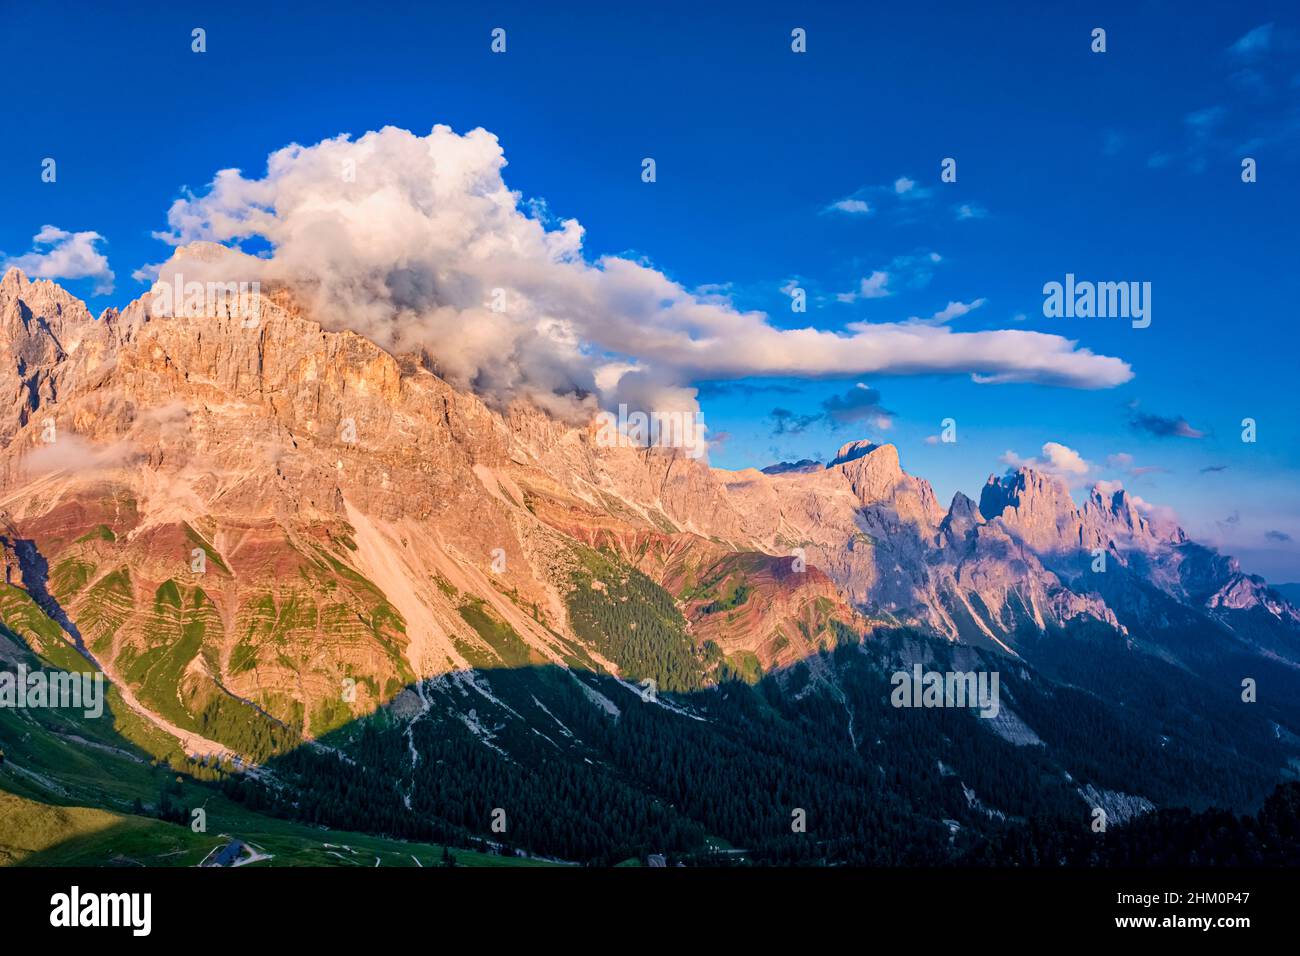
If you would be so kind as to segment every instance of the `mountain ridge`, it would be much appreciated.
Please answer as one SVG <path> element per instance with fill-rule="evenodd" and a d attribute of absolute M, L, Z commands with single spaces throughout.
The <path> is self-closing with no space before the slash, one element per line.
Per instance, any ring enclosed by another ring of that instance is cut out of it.
<path fill-rule="evenodd" d="M 281 288 L 259 294 L 259 323 L 248 329 L 235 314 L 196 318 L 152 315 L 150 293 L 97 319 L 55 283 L 35 282 L 11 269 L 0 282 L 1 378 L 17 396 L 0 451 L 0 494 L 17 538 L 31 541 L 50 564 L 52 593 L 112 675 L 132 685 L 131 668 L 145 675 L 143 700 L 163 698 L 166 686 L 149 691 L 145 659 L 185 651 L 167 666 L 192 704 L 172 715 L 183 725 L 213 700 L 248 702 L 311 737 L 387 701 L 399 686 L 514 654 L 494 645 L 497 631 L 516 634 L 528 659 L 655 678 L 643 655 L 630 671 L 628 640 L 575 632 L 573 598 L 601 583 L 589 552 L 607 552 L 648 581 L 632 589 L 665 588 L 682 620 L 670 622 L 678 678 L 697 683 L 729 656 L 749 670 L 785 666 L 878 625 L 905 626 L 1019 655 L 1024 632 L 1086 619 L 1126 634 L 1133 588 L 1151 588 L 1220 620 L 1261 609 L 1289 629 L 1300 617 L 1275 591 L 1136 506 L 1124 491 L 1094 491 L 1080 506 L 1052 476 L 1027 468 L 988 479 L 977 506 L 960 492 L 945 510 L 926 481 L 903 472 L 895 445 L 848 442 L 825 468 L 779 474 L 713 468 L 673 449 L 600 447 L 592 432 L 517 401 L 500 411 L 442 381 L 428 352 L 393 355 L 354 332 L 324 330 Z M 1099 548 L 1125 583 L 1088 575 Z M 350 675 L 359 682 L 358 701 L 341 708 L 335 688 Z M 1260 644 L 1295 661 L 1295 647 L 1273 634 Z M 198 644 L 159 639 L 201 632 Z M 206 569 L 189 571 L 200 550 Z"/>

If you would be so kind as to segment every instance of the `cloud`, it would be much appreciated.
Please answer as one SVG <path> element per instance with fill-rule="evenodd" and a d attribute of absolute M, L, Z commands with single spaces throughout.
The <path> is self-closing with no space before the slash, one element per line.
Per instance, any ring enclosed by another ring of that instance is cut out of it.
<path fill-rule="evenodd" d="M 1249 67 L 1245 67 L 1229 75 L 1229 80 L 1235 87 L 1259 96 L 1268 96 L 1272 91 L 1272 87 L 1264 75 L 1257 70 Z"/>
<path fill-rule="evenodd" d="M 836 296 L 837 300 L 844 303 L 849 303 L 862 299 L 872 299 L 883 298 L 892 294 L 886 287 L 890 278 L 889 273 L 878 270 L 873 272 L 868 277 L 861 279 L 858 290 L 847 293 L 841 293 Z"/>
<path fill-rule="evenodd" d="M 1134 478 L 1148 474 L 1168 472 L 1168 469 L 1158 466 L 1136 466 L 1134 457 L 1128 453 L 1121 452 L 1107 456 L 1106 463 L 1107 467 L 1113 470 L 1123 472 Z"/>
<path fill-rule="evenodd" d="M 143 409 L 138 413 L 137 420 L 142 427 L 156 429 L 157 438 L 168 439 L 180 438 L 188 434 L 191 409 L 182 401 L 178 400 L 162 405 Z"/>
<path fill-rule="evenodd" d="M 130 442 L 124 440 L 105 445 L 97 445 L 74 433 L 60 433 L 56 440 L 48 444 L 39 444 L 22 459 L 22 467 L 31 474 L 43 474 L 53 472 L 82 473 L 118 468 L 143 457 Z"/>
<path fill-rule="evenodd" d="M 1201 474 L 1221 472 L 1227 470 L 1228 466 L 1226 465 L 1213 465 L 1211 466 L 1207 466 L 1200 469 Z"/>
<path fill-rule="evenodd" d="M 757 395 L 766 393 L 793 394 L 799 393 L 800 389 L 793 386 L 772 382 L 766 382 L 755 384 L 739 382 L 702 382 L 697 384 L 697 391 L 700 397 L 707 397 L 738 396 L 746 398 L 752 398 Z"/>
<path fill-rule="evenodd" d="M 904 205 L 923 205 L 932 197 L 932 190 L 918 185 L 914 179 L 904 175 L 898 177 L 891 184 L 866 186 L 859 188 L 849 195 L 833 202 L 823 209 L 823 213 L 842 213 L 852 215 L 874 214 L 878 208 L 890 207 L 896 212 L 900 212 Z"/>
<path fill-rule="evenodd" d="M 1136 510 L 1155 524 L 1177 527 L 1178 517 L 1174 509 L 1167 506 L 1154 505 L 1143 498 L 1125 489 L 1122 480 L 1098 480 L 1092 487 L 1106 499 L 1112 499 L 1116 493 L 1123 492 L 1125 499 Z"/>
<path fill-rule="evenodd" d="M 1208 138 L 1214 129 L 1222 123 L 1226 115 L 1226 109 L 1221 106 L 1213 106 L 1189 113 L 1184 118 L 1185 123 L 1196 139 L 1202 141 Z"/>
<path fill-rule="evenodd" d="M 1138 495 L 1126 491 L 1127 500 L 1131 503 L 1138 512 L 1149 518 L 1152 522 L 1169 526 L 1178 526 L 1178 513 L 1171 507 L 1163 505 L 1155 505 Z"/>
<path fill-rule="evenodd" d="M 1198 174 L 1204 172 L 1208 165 L 1210 152 L 1218 148 L 1215 143 L 1216 134 L 1223 124 L 1228 112 L 1224 106 L 1215 105 L 1187 113 L 1183 118 L 1186 135 L 1186 144 L 1179 154 L 1159 153 L 1153 154 L 1148 160 L 1148 168 L 1161 168 L 1178 157 L 1187 169 Z"/>
<path fill-rule="evenodd" d="M 862 383 L 858 383 L 842 395 L 835 395 L 823 401 L 822 407 L 828 420 L 835 425 L 840 426 L 867 421 L 879 428 L 887 429 L 892 427 L 892 413 L 880 405 L 880 392 Z"/>
<path fill-rule="evenodd" d="M 1042 453 L 1045 457 L 1047 469 L 1061 474 L 1082 475 L 1087 473 L 1091 467 L 1076 450 L 1055 442 L 1047 442 L 1042 447 Z"/>
<path fill-rule="evenodd" d="M 1191 426 L 1186 419 L 1180 416 L 1176 418 L 1141 412 L 1134 410 L 1129 424 L 1132 428 L 1159 437 L 1178 437 L 1194 439 L 1204 438 L 1206 433 Z"/>
<path fill-rule="evenodd" d="M 822 414 L 799 415 L 785 408 L 778 407 L 772 409 L 770 414 L 773 424 L 771 435 L 800 434 L 822 419 Z"/>
<path fill-rule="evenodd" d="M 353 140 L 344 135 L 310 146 L 291 145 L 270 155 L 265 176 L 250 179 L 234 168 L 221 171 L 205 191 L 178 199 L 168 212 L 168 230 L 157 235 L 176 246 L 202 240 L 235 245 L 248 239 L 266 253 L 210 266 L 236 279 L 288 286 L 326 328 L 354 330 L 393 351 L 426 350 L 446 379 L 500 404 L 522 395 L 559 414 L 589 415 L 597 398 L 609 408 L 632 389 L 645 400 L 657 388 L 667 402 L 694 401 L 690 381 L 772 376 L 815 378 L 876 374 L 959 374 L 984 382 L 1030 382 L 1085 388 L 1111 387 L 1133 377 L 1126 361 L 1097 354 L 1062 336 L 1018 330 L 961 333 L 907 323 L 851 324 L 842 329 L 778 328 L 764 312 L 738 309 L 726 295 L 699 296 L 645 262 L 615 255 L 589 260 L 583 252 L 583 227 L 574 219 L 539 218 L 501 176 L 506 160 L 496 136 L 480 128 L 461 135 L 439 125 L 424 137 L 391 126 Z M 597 385 L 594 371 L 611 363 L 629 366 Z M 173 260 L 168 268 L 200 269 L 199 256 Z"/>
<path fill-rule="evenodd" d="M 933 276 L 934 267 L 942 261 L 942 256 L 936 252 L 930 251 L 897 256 L 892 259 L 887 268 L 873 271 L 869 276 L 861 279 L 857 289 L 849 292 L 837 294 L 836 299 L 843 304 L 860 300 L 883 298 L 895 294 L 894 284 L 900 285 L 907 289 L 919 289 L 927 286 Z"/>
<path fill-rule="evenodd" d="M 957 221 L 963 221 L 975 219 L 982 219 L 988 217 L 988 211 L 982 206 L 978 204 L 962 204 L 954 207 L 954 214 Z"/>
<path fill-rule="evenodd" d="M 1228 162 L 1234 165 L 1244 156 L 1300 138 L 1300 125 L 1288 99 L 1277 95 L 1295 69 L 1286 55 L 1296 48 L 1294 35 L 1285 30 L 1275 30 L 1273 23 L 1266 23 L 1249 30 L 1226 48 L 1226 90 L 1232 99 L 1226 104 L 1214 104 L 1185 113 L 1182 119 L 1182 143 L 1169 142 L 1149 155 L 1146 166 L 1154 170 L 1176 164 L 1193 173 L 1202 174 L 1213 164 Z"/>
<path fill-rule="evenodd" d="M 1184 121 L 1189 127 L 1199 130 L 1206 130 L 1221 123 L 1226 115 L 1226 109 L 1221 106 L 1212 106 L 1186 114 Z"/>
<path fill-rule="evenodd" d="M 904 202 L 918 202 L 930 199 L 933 193 L 932 189 L 918 186 L 914 180 L 906 176 L 901 176 L 894 181 L 891 187 L 878 187 L 881 191 L 890 192 Z"/>
<path fill-rule="evenodd" d="M 1290 542 L 1293 540 L 1291 535 L 1285 532 L 1277 530 L 1270 530 L 1265 533 L 1264 537 L 1271 541 L 1282 543 Z"/>
<path fill-rule="evenodd" d="M 1214 522 L 1221 533 L 1233 532 L 1240 523 L 1240 516 L 1239 511 L 1234 510 L 1231 514 L 1220 520 Z"/>
<path fill-rule="evenodd" d="M 109 267 L 108 259 L 96 248 L 96 243 L 104 241 L 100 233 L 89 231 L 72 233 L 51 225 L 45 225 L 33 238 L 33 250 L 23 255 L 4 259 L 0 266 L 4 268 L 15 267 L 23 271 L 29 278 L 73 280 L 87 278 L 95 280 L 94 293 L 100 295 L 112 293 L 114 286 L 115 274 Z"/>
<path fill-rule="evenodd" d="M 1228 47 L 1228 53 L 1235 57 L 1246 59 L 1254 57 L 1267 51 L 1272 45 L 1274 24 L 1270 22 L 1254 28 L 1245 34 Z"/>
<path fill-rule="evenodd" d="M 1061 478 L 1074 479 L 1087 475 L 1093 468 L 1092 464 L 1086 461 L 1080 453 L 1069 447 L 1059 443 L 1050 441 L 1043 444 L 1041 451 L 1042 457 L 1025 459 L 1009 449 L 1001 456 L 1000 461 L 1011 468 L 1025 467 L 1044 472 Z"/>
<path fill-rule="evenodd" d="M 833 429 L 859 424 L 864 422 L 879 430 L 887 430 L 893 427 L 893 413 L 880 404 L 881 392 L 863 383 L 858 383 L 842 394 L 834 395 L 822 401 L 819 412 L 810 414 L 797 414 L 785 408 L 774 408 L 769 414 L 773 424 L 772 435 L 799 434 L 816 425 L 824 425 Z"/>
<path fill-rule="evenodd" d="M 906 286 L 911 289 L 919 289 L 927 285 L 933 276 L 934 267 L 942 262 L 943 258 L 939 253 L 919 251 L 912 254 L 897 256 L 891 261 L 889 268 L 891 275 L 898 275 L 902 277 Z"/>
<path fill-rule="evenodd" d="M 910 322 L 941 324 L 963 316 L 985 304 L 986 299 L 978 298 L 969 303 L 964 303 L 957 301 L 951 301 L 943 308 L 928 318 L 911 317 Z"/>
<path fill-rule="evenodd" d="M 827 207 L 827 211 L 839 212 L 852 215 L 868 215 L 871 211 L 871 207 L 866 201 L 855 198 L 845 198 L 832 203 Z"/>

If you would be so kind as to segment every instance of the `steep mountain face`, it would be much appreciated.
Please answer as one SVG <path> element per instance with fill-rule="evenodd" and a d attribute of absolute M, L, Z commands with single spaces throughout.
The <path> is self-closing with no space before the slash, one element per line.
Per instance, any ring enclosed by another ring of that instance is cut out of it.
<path fill-rule="evenodd" d="M 324 332 L 281 295 L 265 299 L 256 329 L 236 318 L 154 318 L 148 297 L 96 321 L 55 287 L 9 272 L 0 291 L 5 338 L 12 343 L 14 410 L 0 464 L 5 520 L 38 559 L 51 602 L 76 627 L 76 638 L 112 678 L 137 689 L 146 707 L 197 733 L 249 706 L 310 737 L 371 709 L 418 679 L 495 664 L 548 663 L 660 679 L 658 654 L 668 655 L 677 678 L 697 687 L 727 654 L 740 655 L 746 667 L 769 666 L 836 642 L 835 624 L 861 630 L 861 617 L 818 570 L 794 576 L 777 559 L 752 550 L 716 477 L 687 458 L 626 448 L 599 448 L 589 435 L 522 406 L 499 413 L 438 379 L 427 356 L 392 357 L 356 334 Z M 669 647 L 634 652 L 608 615 L 574 628 L 574 596 L 600 595 L 603 574 L 636 574 L 631 601 L 652 596 L 664 603 Z M 355 680 L 355 699 L 343 702 L 339 688 Z M 612 561 L 595 551 L 613 546 Z"/>
<path fill-rule="evenodd" d="M 997 659 L 1023 659 L 1082 687 L 1095 675 L 1063 652 L 1084 635 L 1103 654 L 1132 654 L 1204 675 L 1227 660 L 1266 655 L 1274 667 L 1300 664 L 1300 613 L 1272 589 L 1118 492 L 1095 491 L 1079 506 L 1057 480 L 1029 469 L 990 479 L 977 503 L 959 493 L 945 510 L 927 482 L 903 472 L 896 447 L 862 441 L 843 446 L 830 464 L 729 472 L 669 450 L 601 446 L 593 428 L 561 422 L 523 403 L 499 410 L 445 383 L 431 354 L 391 355 L 359 335 L 325 331 L 282 289 L 262 296 L 256 325 L 230 313 L 205 318 L 154 316 L 151 295 L 96 319 L 59 287 L 9 271 L 0 283 L 0 536 L 6 572 L 4 619 L 38 653 L 60 640 L 81 649 L 107 673 L 136 714 L 193 753 L 240 754 L 260 763 L 304 740 L 325 739 L 380 707 L 408 722 L 410 807 L 421 765 L 415 723 L 459 727 L 473 744 L 506 754 L 516 721 L 591 763 L 615 758 L 578 742 L 574 725 L 596 719 L 556 709 L 580 705 L 613 720 L 644 693 L 697 694 L 727 678 L 775 674 L 791 716 L 824 700 L 801 719 L 842 722 L 848 753 L 869 754 L 867 705 L 878 684 L 842 653 L 890 630 L 970 644 Z M 1048 711 L 1028 670 L 1022 688 L 986 732 L 1017 747 L 1044 745 L 1020 710 Z M 714 704 L 662 698 L 674 719 L 708 723 Z M 870 652 L 901 667 L 934 655 L 911 646 Z"/>

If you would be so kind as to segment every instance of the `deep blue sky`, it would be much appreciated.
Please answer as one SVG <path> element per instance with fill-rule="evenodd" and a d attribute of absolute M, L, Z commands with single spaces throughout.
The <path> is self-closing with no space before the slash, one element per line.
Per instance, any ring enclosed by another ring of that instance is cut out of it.
<path fill-rule="evenodd" d="M 752 382 L 759 390 L 703 393 L 709 427 L 731 435 L 712 456 L 721 467 L 762 466 L 779 459 L 830 457 L 841 442 L 868 436 L 898 443 L 905 468 L 932 480 L 941 498 L 977 491 L 1008 450 L 1028 460 L 1048 441 L 1063 443 L 1149 501 L 1174 507 L 1192 534 L 1218 542 L 1273 580 L 1300 580 L 1300 433 L 1296 413 L 1296 304 L 1300 299 L 1300 19 L 1294 4 L 1091 3 L 1084 12 L 1038 13 L 1028 4 L 903 4 L 867 12 L 862 4 L 571 4 L 546 12 L 536 4 L 487 4 L 476 10 L 429 4 L 320 4 L 161 4 L 124 14 L 93 3 L 7 4 L 0 47 L 10 84 L 0 152 L 0 252 L 24 255 L 42 225 L 99 233 L 117 279 L 114 293 L 96 297 L 88 279 L 65 283 L 98 310 L 146 291 L 131 272 L 168 254 L 151 235 L 184 185 L 199 190 L 223 167 L 259 176 L 272 149 L 394 124 L 424 134 L 436 123 L 490 129 L 504 144 L 508 185 L 585 225 L 587 255 L 634 252 L 688 287 L 724 285 L 739 306 L 769 311 L 777 324 L 828 327 L 932 315 L 951 301 L 986 300 L 954 328 L 1029 328 L 1061 334 L 1132 364 L 1136 378 L 1112 390 L 1083 391 L 1032 385 L 977 385 L 964 376 L 883 376 L 819 382 Z M 1121 321 L 1043 318 L 1041 285 L 1068 272 L 1090 279 L 1152 282 L 1153 325 L 1140 331 Z M 861 381 L 878 390 L 893 427 L 819 421 L 777 435 L 773 408 L 808 417 Z M 1161 436 L 1132 425 L 1131 401 L 1144 413 L 1185 421 L 1204 438 Z M 834 300 L 876 270 L 893 271 L 894 296 L 843 303 Z M 924 286 L 898 258 L 932 252 L 943 257 Z M 782 285 L 795 276 L 811 295 L 808 314 L 792 316 Z M 870 216 L 826 212 L 829 204 L 857 195 L 875 208 Z M 958 420 L 958 444 L 926 444 L 946 416 Z M 901 176 L 930 196 L 906 201 L 891 191 Z M 939 183 L 940 159 L 958 158 L 958 183 Z M 790 53 L 790 28 L 807 28 L 809 53 Z M 507 28 L 508 54 L 489 53 L 489 31 Z M 1259 419 L 1259 442 L 1241 443 L 1239 421 Z M 640 182 L 641 157 L 656 157 L 658 183 Z M 1259 182 L 1241 183 L 1240 160 L 1257 158 Z M 207 29 L 208 53 L 190 53 L 190 30 Z M 40 182 L 40 161 L 58 159 L 58 183 Z M 1090 52 L 1090 29 L 1107 29 L 1107 53 Z M 1105 462 L 1127 453 L 1141 473 Z M 986 214 L 958 221 L 961 204 Z"/>

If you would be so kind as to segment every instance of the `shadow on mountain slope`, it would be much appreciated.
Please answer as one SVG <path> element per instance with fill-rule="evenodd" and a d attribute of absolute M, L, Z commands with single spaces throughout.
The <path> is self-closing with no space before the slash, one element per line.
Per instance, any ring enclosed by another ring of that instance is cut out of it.
<path fill-rule="evenodd" d="M 0 712 L 0 745 L 26 773 L 0 775 L 6 789 L 25 785 L 30 797 L 126 812 L 134 846 L 142 813 L 184 822 L 195 805 L 216 807 L 209 831 L 243 835 L 269 825 L 363 832 L 382 838 L 474 847 L 489 855 L 527 854 L 602 865 L 661 852 L 686 861 L 874 865 L 1086 861 L 1099 842 L 1132 863 L 1121 824 L 1135 816 L 1138 833 L 1151 806 L 1254 810 L 1297 763 L 1300 710 L 1293 704 L 1243 703 L 1232 680 L 1220 683 L 1133 649 L 1109 627 L 1082 625 L 1044 634 L 1027 646 L 1033 663 L 899 629 L 844 643 L 749 683 L 734 679 L 690 693 L 650 695 L 640 687 L 591 670 L 525 664 L 452 673 L 409 686 L 372 714 L 353 720 L 315 742 L 286 737 L 254 773 L 217 758 L 174 759 L 182 784 L 111 730 L 83 720 L 58 728 L 49 713 Z M 928 671 L 998 674 L 999 714 L 987 720 L 968 709 L 891 707 L 891 675 L 918 664 Z M 1271 700 L 1300 700 L 1296 677 L 1281 664 L 1266 676 Z M 1097 808 L 1107 813 L 1114 831 L 1098 842 L 1091 828 Z M 31 861 L 63 859 L 55 845 Z"/>
<path fill-rule="evenodd" d="M 841 647 L 750 685 L 736 680 L 692 694 L 647 696 L 641 689 L 605 675 L 552 667 L 528 667 L 456 673 L 413 687 L 372 715 L 268 762 L 281 790 L 238 775 L 221 784 L 228 796 L 256 810 L 335 827 L 606 864 L 656 851 L 715 861 L 719 847 L 756 862 L 922 865 L 985 859 L 990 847 L 1011 847 L 1027 820 L 1056 831 L 1089 833 L 1098 806 L 1119 823 L 1151 806 L 1255 808 L 1288 770 L 1298 750 L 1275 734 L 1273 723 L 1226 693 L 1216 693 L 1194 676 L 1149 658 L 1130 659 L 1122 676 L 1096 668 L 1094 639 L 1061 635 L 1051 666 L 1075 679 L 1068 685 L 999 655 L 897 632 L 875 641 Z M 1001 714 L 991 721 L 959 708 L 907 709 L 890 706 L 890 672 L 918 663 L 929 671 L 999 671 Z M 1119 702 L 1109 702 L 1084 685 L 1109 680 Z"/>
<path fill-rule="evenodd" d="M 78 649 L 85 653 L 81 635 L 76 625 L 48 589 L 49 571 L 48 562 L 33 540 L 18 538 L 11 540 L 6 536 L 0 534 L 0 547 L 11 547 L 18 560 L 24 586 L 40 609 L 69 635 Z"/>

